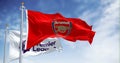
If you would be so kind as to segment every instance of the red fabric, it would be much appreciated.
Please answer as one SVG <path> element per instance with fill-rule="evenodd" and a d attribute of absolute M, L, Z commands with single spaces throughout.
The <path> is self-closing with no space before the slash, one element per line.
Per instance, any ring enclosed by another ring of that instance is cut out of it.
<path fill-rule="evenodd" d="M 92 26 L 90 26 L 84 21 L 80 19 L 76 18 L 67 18 L 69 22 L 70 21 L 71 21 L 73 25 L 72 29 L 70 30 L 72 30 L 69 36 L 74 40 L 71 40 L 75 42 L 77 40 L 88 40 L 91 45 L 93 38 L 95 34 L 94 30 L 93 32 L 92 30 Z M 70 39 L 68 38 L 67 38 L 68 40 Z"/>
<path fill-rule="evenodd" d="M 66 18 L 62 16 L 62 15 L 58 13 L 54 14 L 47 14 L 35 11 L 29 10 L 28 11 L 28 36 L 27 45 L 27 49 L 28 49 L 38 44 L 44 40 L 45 39 L 49 37 L 56 37 L 56 35 L 53 29 L 52 24 L 53 20 L 59 20 L 57 21 L 62 20 L 68 21 L 72 23 L 72 26 L 70 34 L 66 36 L 63 34 L 64 35 L 60 34 L 59 33 L 59 37 L 61 37 L 67 40 L 75 42 L 77 40 L 88 40 L 90 44 L 91 42 L 92 44 L 92 42 L 95 32 L 93 32 L 91 26 L 90 27 L 87 23 L 80 19 L 76 18 Z"/>

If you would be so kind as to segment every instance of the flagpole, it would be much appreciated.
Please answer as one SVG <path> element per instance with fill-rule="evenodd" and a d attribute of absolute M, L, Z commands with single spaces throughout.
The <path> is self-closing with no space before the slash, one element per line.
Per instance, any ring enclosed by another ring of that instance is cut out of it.
<path fill-rule="evenodd" d="M 21 13 L 21 17 L 20 30 L 20 48 L 19 59 L 19 63 L 22 63 L 22 40 L 23 36 L 22 38 L 23 34 L 23 23 L 24 17 L 23 19 L 24 15 L 24 10 L 25 6 L 24 8 L 24 2 L 20 3 L 23 5 L 20 7 Z"/>
<path fill-rule="evenodd" d="M 7 59 L 6 61 L 6 46 L 7 38 L 7 34 L 8 24 L 6 24 L 5 29 L 5 37 L 4 48 L 4 56 L 3 63 L 6 63 Z"/>

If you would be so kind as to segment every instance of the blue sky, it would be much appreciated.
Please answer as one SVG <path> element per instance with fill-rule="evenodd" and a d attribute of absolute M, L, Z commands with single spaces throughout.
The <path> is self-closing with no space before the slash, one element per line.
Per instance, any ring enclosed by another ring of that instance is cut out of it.
<path fill-rule="evenodd" d="M 120 23 L 119 18 L 119 8 L 120 10 L 119 4 L 119 0 L 11 0 L 0 0 L 0 63 L 4 62 L 3 61 L 3 57 L 4 37 L 5 24 L 8 23 L 9 25 L 9 29 L 15 29 L 19 30 L 20 20 L 20 12 L 19 7 L 20 9 L 21 2 L 25 2 L 25 7 L 28 9 L 39 11 L 46 13 L 54 13 L 58 12 L 65 16 L 66 17 L 71 17 L 80 18 L 86 21 L 89 25 L 93 25 L 93 30 L 96 31 L 96 34 L 93 41 L 92 45 L 89 45 L 89 43 L 85 41 L 77 41 L 76 43 L 72 43 L 65 40 L 61 39 L 61 42 L 63 46 L 63 51 L 61 52 L 56 52 L 58 51 L 49 54 L 39 55 L 37 56 L 27 57 L 23 59 L 23 63 L 119 63 L 119 32 L 120 28 L 119 23 Z M 10 62 L 11 63 L 18 63 L 18 60 Z"/>

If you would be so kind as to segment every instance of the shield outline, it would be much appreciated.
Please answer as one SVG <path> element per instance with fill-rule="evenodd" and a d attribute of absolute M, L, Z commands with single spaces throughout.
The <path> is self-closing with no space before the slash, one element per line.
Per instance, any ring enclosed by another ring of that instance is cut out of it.
<path fill-rule="evenodd" d="M 66 35 L 64 36 L 68 36 L 70 34 L 72 27 L 72 22 L 68 21 L 66 22 L 69 22 L 68 31 Z M 55 28 L 55 21 L 56 21 L 58 20 L 53 20 L 52 23 L 52 28 L 55 34 L 58 35 L 59 35 Z M 64 21 L 66 20 L 61 20 Z"/>

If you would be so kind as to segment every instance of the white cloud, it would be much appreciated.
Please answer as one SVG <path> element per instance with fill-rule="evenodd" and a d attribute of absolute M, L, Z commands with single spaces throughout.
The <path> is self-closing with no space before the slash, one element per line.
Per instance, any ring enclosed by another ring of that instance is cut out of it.
<path fill-rule="evenodd" d="M 24 62 L 31 63 L 35 63 L 33 62 L 40 63 L 35 61 L 37 60 L 34 61 L 30 59 L 26 59 L 24 58 L 22 59 L 22 63 L 26 63 Z M 10 62 L 8 63 L 19 63 L 19 60 L 15 60 Z"/>
<path fill-rule="evenodd" d="M 6 16 L 6 20 L 9 26 L 9 29 L 19 29 L 20 27 L 19 28 L 20 24 L 20 19 L 21 19 L 19 15 L 16 13 L 12 13 L 14 14 L 8 14 L 10 15 Z M 11 17 L 14 16 L 16 17 Z"/>
<path fill-rule="evenodd" d="M 2 59 L 0 59 L 0 63 L 3 63 Z"/>
<path fill-rule="evenodd" d="M 119 9 L 120 9 L 118 0 L 105 0 L 107 1 L 101 0 L 101 2 L 102 2 L 100 7 L 94 12 L 89 11 L 89 10 L 84 13 L 79 17 L 87 21 L 87 23 L 89 23 L 93 21 L 91 19 L 99 15 L 101 15 L 96 19 L 97 20 L 93 22 L 95 23 L 92 23 L 92 24 L 94 28 L 93 30 L 97 31 L 96 32 L 96 34 L 94 38 L 93 44 L 92 44 L 90 48 L 87 43 L 77 43 L 73 45 L 72 45 L 68 43 L 66 43 L 73 47 L 78 46 L 80 46 L 77 52 L 79 52 L 81 55 L 81 52 L 83 52 L 83 56 L 79 57 L 79 60 L 81 61 L 77 61 L 77 63 L 81 62 L 82 63 L 119 63 L 119 29 L 118 31 L 119 23 Z M 84 47 L 85 45 L 85 44 L 89 47 Z M 81 49 L 83 46 L 84 48 L 81 51 Z M 83 60 L 80 60 L 81 59 Z"/>
<path fill-rule="evenodd" d="M 103 1 L 101 0 L 102 2 L 101 6 L 105 6 L 103 7 L 97 8 L 100 9 L 104 8 L 103 9 L 101 13 L 101 17 L 95 20 L 97 21 L 94 24 L 95 28 L 94 26 L 94 30 L 96 31 L 96 36 L 95 34 L 93 45 L 92 43 L 91 49 L 89 46 L 86 50 L 84 54 L 86 56 L 84 56 L 87 61 L 84 61 L 83 59 L 82 63 L 86 63 L 84 62 L 89 63 L 119 63 L 119 44 L 118 46 L 119 42 L 119 33 L 118 31 L 120 30 L 115 29 L 119 26 L 118 22 L 119 24 L 119 8 L 120 8 L 118 4 L 119 3 L 118 0 L 113 0 L 115 1 L 109 0 Z M 99 14 L 100 11 L 98 10 L 94 13 L 88 12 L 83 14 L 84 17 L 88 16 L 86 17 L 88 17 L 87 20 L 92 19 L 90 18 L 94 17 Z"/>
<path fill-rule="evenodd" d="M 90 1 L 88 0 L 74 0 L 74 2 L 79 2 L 86 3 L 86 4 Z M 91 0 L 93 2 L 97 0 Z"/>

